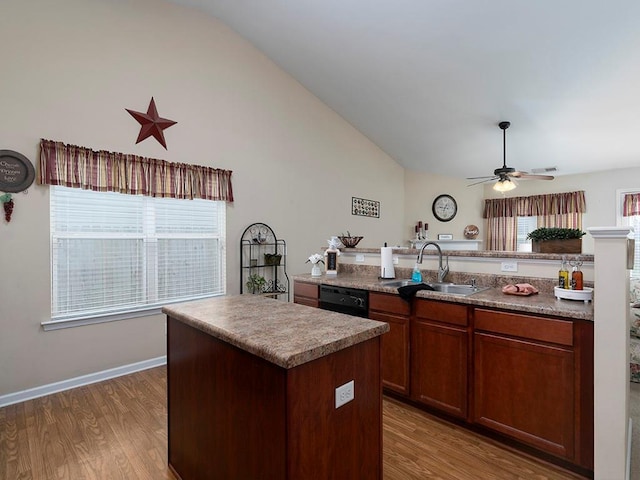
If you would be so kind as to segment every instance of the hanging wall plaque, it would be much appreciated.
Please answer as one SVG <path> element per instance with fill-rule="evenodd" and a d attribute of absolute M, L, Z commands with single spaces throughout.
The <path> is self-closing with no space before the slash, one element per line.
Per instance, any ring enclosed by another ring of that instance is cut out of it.
<path fill-rule="evenodd" d="M 23 155 L 17 152 L 10 150 L 0 150 L 0 191 L 15 193 L 24 191 L 32 184 L 35 178 L 35 170 L 31 162 Z"/>

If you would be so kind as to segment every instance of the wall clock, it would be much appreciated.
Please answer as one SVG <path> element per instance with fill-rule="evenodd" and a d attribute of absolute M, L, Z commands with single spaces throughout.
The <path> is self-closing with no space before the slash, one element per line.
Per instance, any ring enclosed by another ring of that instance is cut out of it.
<path fill-rule="evenodd" d="M 451 195 L 443 194 L 436 197 L 432 205 L 432 210 L 433 214 L 437 220 L 444 222 L 450 221 L 454 218 L 457 213 L 457 204 L 455 200 Z"/>

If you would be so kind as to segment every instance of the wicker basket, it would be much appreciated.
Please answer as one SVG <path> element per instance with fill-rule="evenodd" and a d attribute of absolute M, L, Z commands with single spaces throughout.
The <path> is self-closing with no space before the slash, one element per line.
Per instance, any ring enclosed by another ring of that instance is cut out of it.
<path fill-rule="evenodd" d="M 264 261 L 265 265 L 273 266 L 276 265 L 280 265 L 281 260 L 282 256 L 281 254 L 273 254 L 265 253 L 264 256 Z"/>

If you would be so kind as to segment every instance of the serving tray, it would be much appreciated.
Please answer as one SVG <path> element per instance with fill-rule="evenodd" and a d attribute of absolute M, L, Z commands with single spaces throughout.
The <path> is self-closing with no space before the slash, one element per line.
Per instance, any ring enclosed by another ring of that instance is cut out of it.
<path fill-rule="evenodd" d="M 586 303 L 592 301 L 593 295 L 593 288 L 586 287 L 582 290 L 574 290 L 566 289 L 556 286 L 555 285 L 554 290 L 555 297 L 559 299 L 576 300 L 580 300 Z"/>

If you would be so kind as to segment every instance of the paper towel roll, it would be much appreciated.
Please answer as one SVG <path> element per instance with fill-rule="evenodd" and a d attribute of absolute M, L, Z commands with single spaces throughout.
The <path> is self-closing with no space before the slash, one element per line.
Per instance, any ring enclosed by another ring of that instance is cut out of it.
<path fill-rule="evenodd" d="M 380 278 L 395 278 L 395 273 L 393 261 L 393 247 L 381 247 L 381 269 Z"/>

